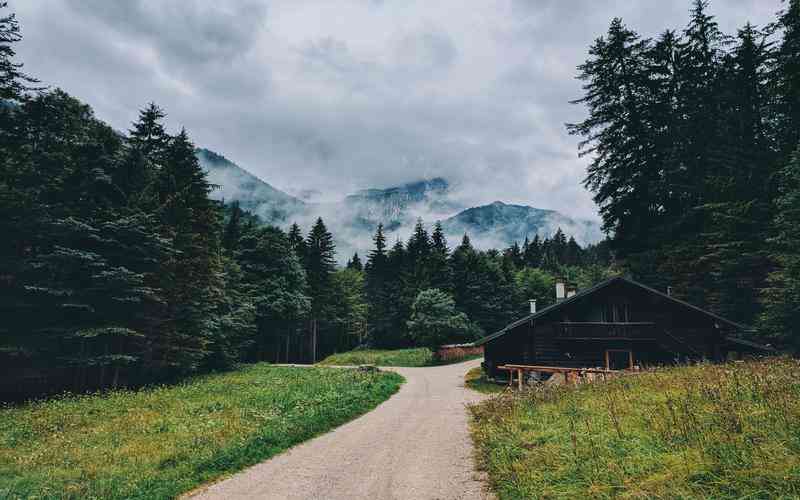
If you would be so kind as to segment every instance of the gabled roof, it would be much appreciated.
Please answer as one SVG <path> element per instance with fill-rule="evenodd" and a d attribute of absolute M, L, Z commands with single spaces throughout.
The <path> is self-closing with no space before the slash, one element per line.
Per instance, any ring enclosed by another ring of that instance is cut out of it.
<path fill-rule="evenodd" d="M 731 326 L 736 329 L 745 331 L 752 330 L 751 327 L 729 320 L 714 313 L 703 309 L 654 289 L 643 284 L 628 278 L 617 276 L 598 283 L 593 286 L 583 290 L 570 297 L 551 305 L 511 323 L 499 331 L 485 337 L 475 342 L 476 346 L 482 345 L 507 333 L 517 327 L 527 322 L 544 316 L 552 312 L 567 306 L 612 284 L 622 282 L 630 284 L 640 288 L 647 292 L 658 296 L 672 302 L 688 308 Z"/>

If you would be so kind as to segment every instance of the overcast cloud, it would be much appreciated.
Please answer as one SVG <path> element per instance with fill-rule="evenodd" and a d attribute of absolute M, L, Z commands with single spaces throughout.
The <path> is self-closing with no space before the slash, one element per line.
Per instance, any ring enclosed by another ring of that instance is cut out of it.
<path fill-rule="evenodd" d="M 605 31 L 612 17 L 619 16 L 642 35 L 652 36 L 666 28 L 683 28 L 691 0 L 502 0 L 496 1 L 414 0 L 275 0 L 10 0 L 11 10 L 17 12 L 25 38 L 17 50 L 28 71 L 47 84 L 60 87 L 92 105 L 98 116 L 120 129 L 127 129 L 143 105 L 153 100 L 166 109 L 171 130 L 185 125 L 197 145 L 217 151 L 279 188 L 290 191 L 312 188 L 331 200 L 359 188 L 380 187 L 438 175 L 458 184 L 472 205 L 499 200 L 558 210 L 571 216 L 596 217 L 596 206 L 581 185 L 588 159 L 577 158 L 577 139 L 566 134 L 563 123 L 581 120 L 584 110 L 567 102 L 581 95 L 574 68 L 585 59 L 588 45 Z M 715 0 L 710 7 L 723 29 L 731 34 L 748 20 L 763 26 L 781 6 L 780 0 Z"/>

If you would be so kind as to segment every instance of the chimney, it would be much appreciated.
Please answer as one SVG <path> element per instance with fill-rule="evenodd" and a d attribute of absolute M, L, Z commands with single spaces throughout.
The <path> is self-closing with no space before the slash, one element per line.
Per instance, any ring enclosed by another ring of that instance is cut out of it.
<path fill-rule="evenodd" d="M 577 286 L 576 286 L 572 284 L 567 284 L 566 289 L 566 298 L 569 298 L 573 296 L 577 293 Z"/>
<path fill-rule="evenodd" d="M 535 314 L 537 311 L 537 303 L 536 299 L 531 299 L 529 300 L 530 308 L 530 312 L 531 314 Z"/>
<path fill-rule="evenodd" d="M 556 290 L 556 301 L 559 302 L 566 298 L 566 284 L 564 278 L 557 278 L 555 286 Z"/>

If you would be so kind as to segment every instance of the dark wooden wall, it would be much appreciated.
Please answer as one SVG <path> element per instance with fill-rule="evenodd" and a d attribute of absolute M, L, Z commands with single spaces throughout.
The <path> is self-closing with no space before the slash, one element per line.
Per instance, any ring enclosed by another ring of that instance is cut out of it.
<path fill-rule="evenodd" d="M 704 359 L 716 360 L 724 358 L 729 348 L 724 335 L 731 333 L 710 316 L 625 282 L 618 282 L 579 299 L 543 317 L 526 322 L 485 345 L 485 360 L 487 368 L 496 376 L 503 376 L 504 372 L 495 370 L 498 365 L 507 364 L 572 367 L 605 367 L 605 350 L 632 350 L 635 364 L 643 367 Z M 561 322 L 600 322 L 600 309 L 607 303 L 624 303 L 629 305 L 629 322 L 642 322 L 653 323 L 645 339 L 635 340 L 608 339 L 596 340 L 578 340 L 559 336 Z"/>

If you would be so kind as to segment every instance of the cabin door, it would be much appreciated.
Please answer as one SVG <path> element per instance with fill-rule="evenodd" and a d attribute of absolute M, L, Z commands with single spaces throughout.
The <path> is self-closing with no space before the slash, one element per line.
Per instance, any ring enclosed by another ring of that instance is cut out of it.
<path fill-rule="evenodd" d="M 607 350 L 605 354 L 606 369 L 613 370 L 623 370 L 633 368 L 633 355 L 631 350 Z"/>

